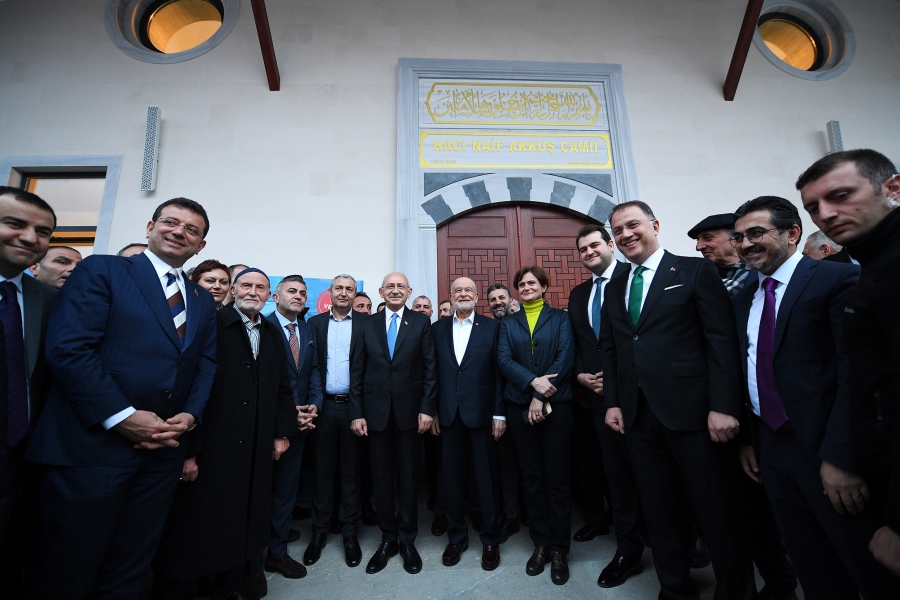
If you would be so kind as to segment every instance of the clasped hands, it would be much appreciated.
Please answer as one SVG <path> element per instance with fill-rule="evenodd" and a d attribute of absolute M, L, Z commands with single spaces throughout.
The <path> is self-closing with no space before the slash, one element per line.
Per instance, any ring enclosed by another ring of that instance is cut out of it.
<path fill-rule="evenodd" d="M 313 404 L 297 406 L 296 407 L 298 414 L 297 419 L 298 427 L 300 431 L 310 430 L 315 428 L 313 421 L 317 416 L 317 407 Z"/>
<path fill-rule="evenodd" d="M 164 421 L 153 412 L 138 410 L 112 428 L 120 434 L 134 442 L 134 448 L 138 449 L 153 450 L 165 447 L 175 447 L 179 445 L 177 438 L 185 432 L 192 428 L 195 422 L 194 416 L 188 413 L 180 413 Z"/>

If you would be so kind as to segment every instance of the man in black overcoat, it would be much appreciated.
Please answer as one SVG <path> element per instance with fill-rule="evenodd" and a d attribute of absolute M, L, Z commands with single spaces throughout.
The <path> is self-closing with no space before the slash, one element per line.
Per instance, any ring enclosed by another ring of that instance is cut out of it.
<path fill-rule="evenodd" d="M 213 577 L 212 599 L 225 598 L 241 592 L 246 561 L 262 552 L 269 542 L 269 534 L 273 463 L 290 446 L 287 438 L 298 434 L 298 419 L 286 367 L 286 353 L 279 328 L 259 314 L 269 295 L 269 279 L 258 269 L 247 269 L 237 274 L 232 286 L 235 303 L 218 311 L 217 372 L 201 426 L 190 433 L 188 454 L 182 474 L 183 482 L 176 495 L 154 563 L 156 599 L 194 598 L 199 577 Z"/>

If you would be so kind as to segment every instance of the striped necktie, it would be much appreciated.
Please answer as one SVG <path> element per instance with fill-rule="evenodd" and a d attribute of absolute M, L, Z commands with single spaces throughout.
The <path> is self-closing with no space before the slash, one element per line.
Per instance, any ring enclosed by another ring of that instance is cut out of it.
<path fill-rule="evenodd" d="M 289 345 L 293 358 L 295 368 L 299 368 L 300 364 L 300 356 L 299 345 L 295 330 L 297 326 L 295 323 L 290 323 L 284 326 L 289 330 Z"/>
<path fill-rule="evenodd" d="M 177 270 L 173 268 L 166 274 L 167 278 L 166 295 L 169 308 L 181 345 L 183 346 L 186 329 L 186 305 L 181 291 L 177 283 Z"/>

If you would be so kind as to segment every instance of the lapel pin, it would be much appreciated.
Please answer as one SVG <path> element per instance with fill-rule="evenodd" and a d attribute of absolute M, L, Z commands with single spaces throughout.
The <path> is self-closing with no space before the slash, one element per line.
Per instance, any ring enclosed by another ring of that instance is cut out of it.
<path fill-rule="evenodd" d="M 194 289 L 194 291 L 195 295 L 199 296 L 199 293 L 197 289 Z"/>
<path fill-rule="evenodd" d="M 671 267 L 670 271 L 671 270 L 673 272 L 677 271 L 676 270 L 676 268 L 675 267 Z"/>
<path fill-rule="evenodd" d="M 408 322 L 406 321 L 404 321 L 404 325 L 408 325 Z"/>

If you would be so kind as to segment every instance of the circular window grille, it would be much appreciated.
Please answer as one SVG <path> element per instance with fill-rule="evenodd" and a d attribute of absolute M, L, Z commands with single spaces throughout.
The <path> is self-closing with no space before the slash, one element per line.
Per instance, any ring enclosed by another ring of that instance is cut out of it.
<path fill-rule="evenodd" d="M 827 80 L 838 76 L 849 68 L 855 55 L 855 40 L 851 27 L 843 15 L 829 0 L 765 0 L 754 38 L 754 43 L 763 55 L 778 68 L 792 75 L 809 80 Z"/>
<path fill-rule="evenodd" d="M 117 48 L 130 57 L 145 62 L 161 64 L 186 61 L 201 55 L 216 47 L 228 34 L 236 22 L 239 12 L 240 0 L 110 0 L 106 8 L 105 23 L 108 36 Z"/>

